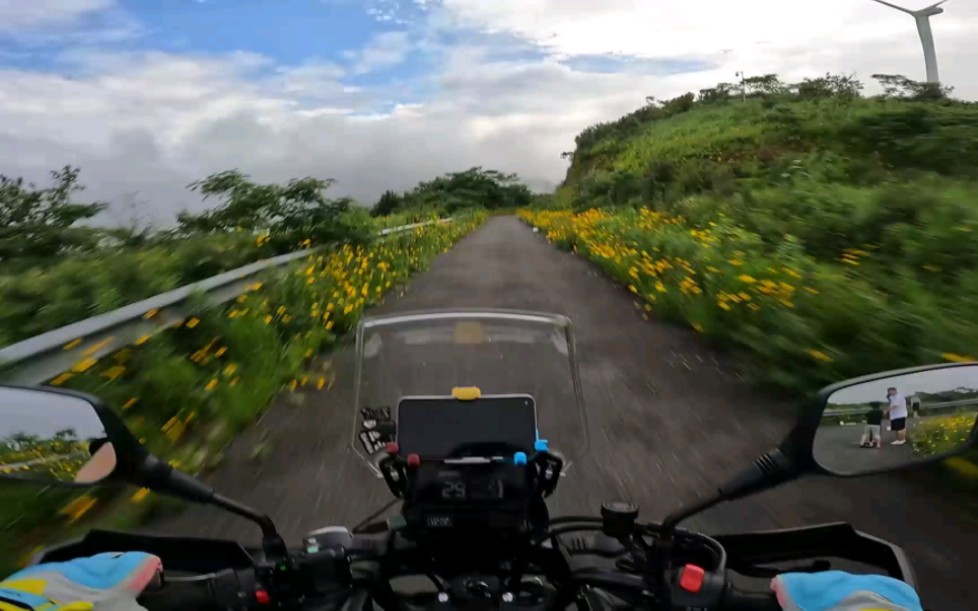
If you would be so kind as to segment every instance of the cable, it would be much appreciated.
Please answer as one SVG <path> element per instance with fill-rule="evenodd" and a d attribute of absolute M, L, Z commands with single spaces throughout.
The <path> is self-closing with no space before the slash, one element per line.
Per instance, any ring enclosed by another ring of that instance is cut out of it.
<path fill-rule="evenodd" d="M 388 511 L 393 506 L 402 500 L 395 498 L 375 512 L 371 514 L 352 529 L 352 533 L 357 533 L 364 527 Z"/>

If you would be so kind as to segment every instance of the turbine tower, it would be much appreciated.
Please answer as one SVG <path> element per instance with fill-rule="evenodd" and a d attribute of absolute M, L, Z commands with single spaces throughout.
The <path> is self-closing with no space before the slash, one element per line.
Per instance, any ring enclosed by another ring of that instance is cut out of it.
<path fill-rule="evenodd" d="M 938 15 L 945 11 L 940 6 L 948 0 L 942 0 L 928 7 L 915 11 L 904 8 L 883 0 L 873 0 L 876 2 L 909 14 L 914 17 L 922 44 L 924 53 L 927 82 L 939 83 L 939 76 L 934 41 L 929 19 L 931 16 Z"/>

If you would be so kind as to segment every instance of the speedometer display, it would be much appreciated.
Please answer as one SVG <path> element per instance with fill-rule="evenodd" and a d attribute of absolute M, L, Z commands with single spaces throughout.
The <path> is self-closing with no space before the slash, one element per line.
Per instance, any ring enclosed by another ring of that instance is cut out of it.
<path fill-rule="evenodd" d="M 505 499 L 505 486 L 503 481 L 497 478 L 459 478 L 441 482 L 441 499 L 447 501 L 496 501 Z"/>

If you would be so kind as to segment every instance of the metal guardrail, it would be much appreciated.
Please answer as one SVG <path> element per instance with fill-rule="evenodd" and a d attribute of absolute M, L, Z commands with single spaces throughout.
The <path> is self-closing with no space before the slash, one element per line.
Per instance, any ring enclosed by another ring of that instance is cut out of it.
<path fill-rule="evenodd" d="M 934 403 L 921 403 L 919 410 L 922 413 L 932 411 L 941 411 L 971 405 L 975 405 L 978 409 L 978 398 L 971 398 L 954 401 L 950 401 Z M 822 417 L 830 417 L 854 415 L 858 415 L 866 412 L 865 408 L 858 409 L 845 409 L 825 410 Z"/>
<path fill-rule="evenodd" d="M 128 305 L 113 311 L 73 323 L 27 339 L 0 349 L 0 380 L 25 385 L 36 385 L 52 379 L 64 372 L 84 370 L 98 359 L 126 346 L 143 344 L 151 336 L 184 320 L 189 313 L 186 309 L 186 302 L 195 294 L 204 293 L 211 303 L 223 303 L 233 300 L 253 286 L 257 275 L 267 270 L 285 265 L 319 250 L 307 249 L 259 261 Z M 379 238 L 423 226 L 451 222 L 451 218 L 384 229 L 378 232 Z"/>

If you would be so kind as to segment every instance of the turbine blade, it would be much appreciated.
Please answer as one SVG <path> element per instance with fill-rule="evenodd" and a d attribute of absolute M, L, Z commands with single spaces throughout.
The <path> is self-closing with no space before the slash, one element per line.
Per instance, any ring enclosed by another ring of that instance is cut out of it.
<path fill-rule="evenodd" d="M 887 0 L 873 0 L 873 1 L 909 14 L 913 15 L 914 11 L 896 5 L 886 1 Z M 944 0 L 942 1 L 948 1 Z"/>

